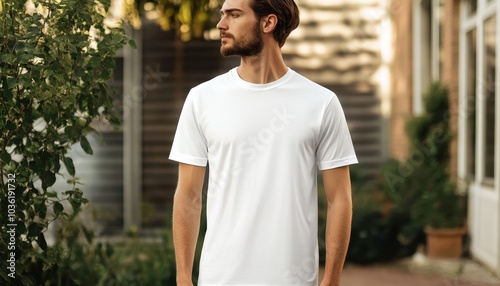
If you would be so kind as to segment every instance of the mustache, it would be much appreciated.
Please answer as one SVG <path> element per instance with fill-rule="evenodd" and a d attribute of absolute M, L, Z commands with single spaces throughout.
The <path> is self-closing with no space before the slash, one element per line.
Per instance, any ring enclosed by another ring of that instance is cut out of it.
<path fill-rule="evenodd" d="M 220 37 L 227 37 L 234 38 L 234 36 L 233 35 L 229 33 L 221 32 L 220 35 Z"/>

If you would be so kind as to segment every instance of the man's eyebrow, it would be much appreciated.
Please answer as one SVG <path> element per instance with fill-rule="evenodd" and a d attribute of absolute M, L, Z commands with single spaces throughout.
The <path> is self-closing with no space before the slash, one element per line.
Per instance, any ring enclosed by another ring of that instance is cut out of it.
<path fill-rule="evenodd" d="M 221 9 L 220 12 L 220 14 L 228 14 L 234 12 L 243 12 L 243 10 L 236 8 L 230 8 L 232 9 L 227 9 L 225 10 Z"/>

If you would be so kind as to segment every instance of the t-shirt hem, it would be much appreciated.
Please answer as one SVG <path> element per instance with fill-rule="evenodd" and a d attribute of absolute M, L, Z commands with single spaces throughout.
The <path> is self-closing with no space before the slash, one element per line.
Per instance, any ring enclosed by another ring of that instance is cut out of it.
<path fill-rule="evenodd" d="M 207 161 L 209 161 L 205 158 L 200 158 L 182 154 L 178 153 L 171 153 L 169 157 L 170 160 L 176 161 L 182 163 L 198 166 L 204 167 L 207 165 Z"/>
<path fill-rule="evenodd" d="M 336 168 L 358 163 L 357 157 L 354 155 L 349 157 L 341 159 L 330 161 L 318 162 L 318 166 L 320 170 L 324 170 Z"/>

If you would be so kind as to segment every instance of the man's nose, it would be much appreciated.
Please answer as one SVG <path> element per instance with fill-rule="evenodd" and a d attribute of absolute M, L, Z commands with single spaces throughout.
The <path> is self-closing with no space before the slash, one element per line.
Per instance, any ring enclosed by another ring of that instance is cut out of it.
<path fill-rule="evenodd" d="M 227 23 L 224 16 L 223 15 L 218 23 L 217 22 L 216 28 L 220 30 L 226 30 L 227 28 Z"/>

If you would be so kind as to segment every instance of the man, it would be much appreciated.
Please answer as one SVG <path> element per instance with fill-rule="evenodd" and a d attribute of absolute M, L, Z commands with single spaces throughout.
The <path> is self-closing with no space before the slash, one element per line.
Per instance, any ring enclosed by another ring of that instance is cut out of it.
<path fill-rule="evenodd" d="M 207 202 L 207 229 L 202 252 L 198 285 L 204 286 L 227 285 L 318 285 L 317 202 L 317 168 L 322 171 L 328 206 L 325 273 L 321 286 L 338 285 L 349 241 L 352 207 L 348 164 L 358 163 L 340 103 L 334 93 L 304 78 L 285 65 L 280 50 L 289 34 L 299 24 L 299 11 L 293 0 L 226 0 L 221 9 L 221 20 L 217 25 L 221 38 L 221 54 L 225 56 L 241 55 L 240 66 L 191 90 L 184 104 L 169 159 L 179 162 L 179 179 L 174 201 L 173 222 L 174 242 L 177 267 L 177 285 L 190 285 L 202 203 L 202 188 L 207 162 L 210 166 Z"/>

